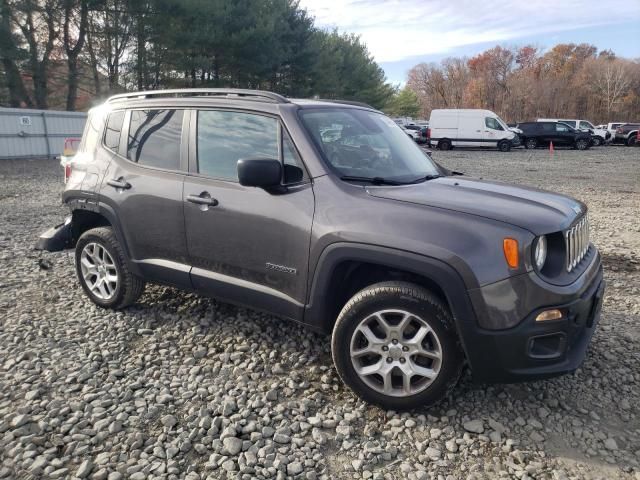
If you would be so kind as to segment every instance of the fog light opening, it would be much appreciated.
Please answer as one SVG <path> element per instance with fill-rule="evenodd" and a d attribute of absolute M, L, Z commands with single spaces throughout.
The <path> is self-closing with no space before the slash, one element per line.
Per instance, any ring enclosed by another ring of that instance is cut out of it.
<path fill-rule="evenodd" d="M 551 310 L 546 310 L 537 315 L 535 322 L 542 322 L 546 321 L 557 320 L 563 318 L 563 314 L 561 310 L 557 309 L 549 309 Z"/>

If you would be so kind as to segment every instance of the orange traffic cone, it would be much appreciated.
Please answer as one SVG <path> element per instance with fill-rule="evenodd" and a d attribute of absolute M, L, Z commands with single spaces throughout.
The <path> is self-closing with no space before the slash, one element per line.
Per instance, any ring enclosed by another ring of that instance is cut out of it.
<path fill-rule="evenodd" d="M 554 149 L 553 142 L 550 142 L 549 149 L 550 153 L 552 154 L 554 153 Z"/>

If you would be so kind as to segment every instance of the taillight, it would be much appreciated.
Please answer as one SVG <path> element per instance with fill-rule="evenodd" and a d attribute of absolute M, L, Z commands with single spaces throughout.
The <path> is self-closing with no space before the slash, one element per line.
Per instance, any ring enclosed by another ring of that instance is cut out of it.
<path fill-rule="evenodd" d="M 427 139 L 430 139 L 431 137 L 431 129 L 429 128 L 427 128 L 426 135 Z"/>
<path fill-rule="evenodd" d="M 64 183 L 66 184 L 71 176 L 72 170 L 71 166 L 68 162 L 64 167 Z"/>

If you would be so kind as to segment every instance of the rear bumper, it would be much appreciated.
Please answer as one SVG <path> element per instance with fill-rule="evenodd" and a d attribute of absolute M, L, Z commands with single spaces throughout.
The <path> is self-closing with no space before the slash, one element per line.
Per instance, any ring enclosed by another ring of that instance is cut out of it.
<path fill-rule="evenodd" d="M 605 287 L 602 269 L 598 258 L 596 270 L 584 287 L 570 295 L 559 296 L 557 302 L 547 303 L 547 299 L 540 299 L 539 308 L 531 309 L 522 321 L 513 327 L 501 330 L 492 330 L 480 327 L 472 328 L 470 332 L 465 332 L 465 345 L 474 380 L 486 383 L 508 383 L 553 377 L 575 371 L 583 362 L 591 339 L 599 321 Z M 562 319 L 536 323 L 535 318 L 542 310 L 559 308 L 564 314 Z"/>
<path fill-rule="evenodd" d="M 72 246 L 72 217 L 68 216 L 63 223 L 49 229 L 41 234 L 36 241 L 35 250 L 43 250 L 51 252 L 61 251 Z"/>

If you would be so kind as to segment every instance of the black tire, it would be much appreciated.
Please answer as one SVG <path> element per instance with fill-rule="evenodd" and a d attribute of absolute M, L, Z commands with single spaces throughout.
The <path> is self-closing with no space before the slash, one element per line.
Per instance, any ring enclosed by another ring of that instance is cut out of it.
<path fill-rule="evenodd" d="M 378 283 L 365 288 L 353 296 L 341 310 L 333 330 L 332 339 L 332 356 L 339 375 L 345 384 L 351 388 L 355 394 L 365 401 L 387 409 L 399 411 L 422 407 L 431 407 L 448 396 L 457 383 L 461 373 L 463 364 L 463 355 L 459 346 L 452 316 L 447 307 L 440 299 L 424 288 L 411 283 L 394 281 Z M 429 325 L 437 337 L 441 348 L 441 358 L 440 369 L 437 375 L 425 389 L 413 395 L 403 396 L 386 395 L 369 386 L 357 373 L 351 359 L 350 348 L 353 335 L 359 323 L 377 311 L 395 309 L 403 310 L 417 316 Z"/>
<path fill-rule="evenodd" d="M 83 289 L 92 302 L 101 307 L 117 310 L 133 304 L 141 295 L 146 283 L 129 271 L 125 255 L 111 227 L 99 227 L 87 231 L 81 235 L 76 245 L 75 256 L 76 273 Z M 92 242 L 99 245 L 106 250 L 113 261 L 118 279 L 114 295 L 107 299 L 100 298 L 92 292 L 83 276 L 80 263 L 83 249 Z"/>
<path fill-rule="evenodd" d="M 497 145 L 500 152 L 509 152 L 511 148 L 511 142 L 507 140 L 502 140 Z"/>
<path fill-rule="evenodd" d="M 581 138 L 581 139 L 576 140 L 575 144 L 575 148 L 579 150 L 585 150 L 589 148 L 590 146 L 589 141 L 585 139 Z"/>
<path fill-rule="evenodd" d="M 533 149 L 537 148 L 538 144 L 537 139 L 533 138 L 527 138 L 524 143 L 526 149 Z"/>
<path fill-rule="evenodd" d="M 602 137 L 594 136 L 596 137 L 592 137 L 592 145 L 595 146 L 600 146 L 604 144 L 604 139 L 600 138 Z"/>
<path fill-rule="evenodd" d="M 638 139 L 637 134 L 633 134 L 629 136 L 626 143 L 627 143 L 627 146 L 633 146 L 636 144 L 637 140 Z"/>
<path fill-rule="evenodd" d="M 449 150 L 452 148 L 452 144 L 450 140 L 446 139 L 443 139 L 438 142 L 438 149 L 441 150 Z"/>

